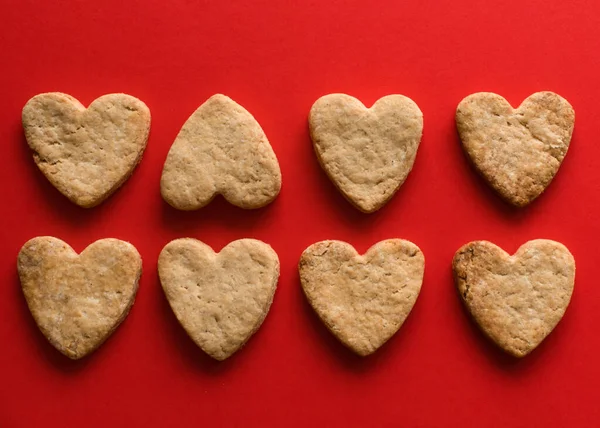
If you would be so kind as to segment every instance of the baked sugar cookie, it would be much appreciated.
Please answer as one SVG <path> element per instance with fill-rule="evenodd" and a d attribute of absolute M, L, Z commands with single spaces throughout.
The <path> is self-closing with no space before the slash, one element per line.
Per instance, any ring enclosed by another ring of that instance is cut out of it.
<path fill-rule="evenodd" d="M 309 114 L 309 126 L 315 152 L 322 167 L 334 184 L 349 202 L 362 211 L 368 213 L 376 211 L 388 202 L 403 183 L 412 169 L 421 138 L 423 126 L 423 116 L 417 105 L 410 99 L 401 95 L 389 95 L 379 99 L 369 110 L 356 98 L 343 94 L 331 94 L 322 97 L 315 102 Z"/>
<path fill-rule="evenodd" d="M 460 102 L 456 114 L 456 122 L 463 148 L 479 173 L 503 199 L 516 206 L 525 206 L 539 196 L 551 182 L 558 170 L 569 148 L 574 125 L 575 115 L 572 107 L 565 99 L 552 92 L 538 92 L 528 97 L 516 110 L 500 95 L 482 92 L 470 95 Z"/>
<path fill-rule="evenodd" d="M 183 126 L 171 147 L 164 165 L 161 180 L 161 192 L 165 201 L 175 208 L 182 210 L 195 210 L 207 205 L 217 194 L 221 194 L 232 204 L 242 208 L 250 209 L 263 207 L 273 201 L 280 191 L 281 183 L 281 175 L 278 161 L 266 136 L 259 124 L 250 113 L 225 95 L 217 94 L 210 98 L 196 110 Z"/>
<path fill-rule="evenodd" d="M 279 276 L 279 261 L 277 255 L 269 245 L 255 239 L 243 239 L 232 242 L 217 253 L 204 243 L 190 238 L 175 240 L 166 245 L 161 252 L 158 263 L 159 276 L 163 289 L 172 309 L 180 323 L 194 342 L 206 353 L 217 360 L 224 360 L 240 349 L 253 334 L 259 329 L 267 314 L 271 305 Z"/>
<path fill-rule="evenodd" d="M 35 163 L 51 183 L 63 194 L 77 205 L 87 208 L 96 206 L 106 199 L 126 181 L 140 161 L 146 146 L 151 120 L 149 109 L 142 101 L 125 94 L 109 94 L 96 99 L 87 109 L 76 99 L 66 94 L 56 92 L 36 95 L 23 107 L 22 121 L 26 139 L 32 151 Z"/>
<path fill-rule="evenodd" d="M 386 342 L 400 328 L 412 309 L 420 292 L 424 271 L 424 256 L 417 246 L 408 241 L 397 239 L 390 239 L 375 244 L 363 255 L 359 255 L 351 245 L 340 241 L 322 241 L 312 245 L 303 252 L 299 264 L 299 272 L 303 290 L 309 302 L 325 325 L 343 344 L 359 355 L 365 356 L 374 352 Z"/>
<path fill-rule="evenodd" d="M 566 247 L 557 242 L 542 239 L 526 242 L 512 257 L 495 245 L 486 241 L 477 241 L 467 244 L 458 250 L 454 257 L 453 264 L 454 277 L 461 299 L 483 332 L 499 346 L 513 356 L 522 357 L 528 354 L 546 338 L 562 318 L 570 301 L 574 286 L 575 262 L 573 257 Z"/>
<path fill-rule="evenodd" d="M 56 238 L 50 237 L 38 237 L 30 240 L 21 249 L 18 256 L 18 270 L 23 292 L 32 315 L 41 331 L 51 344 L 62 353 L 72 359 L 82 358 L 96 349 L 106 340 L 125 318 L 134 302 L 142 269 L 142 260 L 136 249 L 129 243 L 115 239 L 104 239 L 94 242 L 78 255 L 68 244 Z"/>

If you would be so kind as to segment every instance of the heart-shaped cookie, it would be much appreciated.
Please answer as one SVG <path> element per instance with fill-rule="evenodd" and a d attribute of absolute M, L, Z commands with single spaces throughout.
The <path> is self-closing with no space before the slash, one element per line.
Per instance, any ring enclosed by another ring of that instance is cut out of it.
<path fill-rule="evenodd" d="M 565 99 L 552 92 L 537 92 L 526 99 L 516 110 L 502 97 L 493 93 L 476 93 L 465 98 L 458 106 L 456 114 L 456 122 L 463 148 L 477 171 L 505 200 L 516 206 L 525 206 L 539 196 L 550 183 L 557 172 L 568 150 L 573 130 L 575 117 L 574 110 Z"/>
<path fill-rule="evenodd" d="M 423 130 L 423 116 L 417 105 L 410 99 L 401 95 L 389 95 L 378 100 L 369 110 L 357 99 L 345 94 L 331 94 L 322 97 L 315 102 L 310 111 L 309 120 L 311 139 L 320 164 L 331 180 L 349 202 L 362 211 L 368 213 L 378 210 L 389 201 L 406 179 L 413 166 Z"/>
<path fill-rule="evenodd" d="M 142 267 L 141 257 L 135 248 L 129 243 L 115 239 L 104 239 L 94 242 L 78 255 L 68 244 L 56 238 L 50 237 L 38 237 L 30 240 L 22 247 L 18 256 L 18 270 L 23 292 L 32 315 L 40 329 L 52 345 L 62 353 L 72 359 L 78 359 L 94 351 L 106 340 L 125 318 L 134 302 Z"/>
<path fill-rule="evenodd" d="M 96 99 L 87 109 L 73 97 L 62 93 L 44 93 L 31 98 L 23 108 L 22 121 L 26 139 L 32 151 L 35 163 L 51 183 L 74 203 L 85 208 L 96 206 L 107 198 L 125 182 L 141 159 L 146 146 L 150 125 L 150 111 L 144 103 L 134 97 L 124 94 L 109 94 Z"/>
<path fill-rule="evenodd" d="M 512 257 L 495 245 L 486 241 L 477 241 L 467 244 L 458 250 L 453 259 L 453 270 L 456 283 L 461 299 L 483 332 L 504 350 L 516 357 L 522 357 L 528 354 L 539 345 L 556 326 L 564 314 L 570 301 L 574 286 L 575 268 L 574 258 L 564 245 L 550 240 L 534 240 L 523 244 Z"/>
<path fill-rule="evenodd" d="M 363 255 L 359 255 L 351 245 L 340 241 L 322 241 L 312 245 L 303 252 L 299 264 L 300 278 L 305 295 L 318 315 L 330 331 L 346 346 L 361 356 L 365 356 L 374 352 L 386 342 L 400 328 L 412 309 L 420 292 L 424 271 L 424 256 L 418 247 L 409 241 L 397 239 L 391 239 L 380 242 L 373 246 Z"/>
<path fill-rule="evenodd" d="M 169 151 L 163 170 L 161 180 L 161 192 L 165 201 L 175 208 L 182 210 L 195 210 L 207 205 L 217 194 L 221 194 L 232 204 L 242 208 L 250 209 L 263 207 L 275 199 L 281 189 L 281 175 L 278 161 L 266 136 L 259 124 L 249 112 L 226 96 L 217 94 L 210 98 L 195 111 L 183 126 Z"/>
<path fill-rule="evenodd" d="M 240 349 L 259 328 L 264 320 L 271 305 L 279 276 L 279 263 L 278 256 L 268 244 L 254 239 L 243 239 L 232 242 L 222 249 L 220 253 L 215 253 L 210 247 L 195 239 L 185 238 L 175 240 L 166 245 L 161 252 L 158 263 L 159 276 L 164 292 L 175 315 L 193 341 L 206 353 L 217 360 L 224 360 Z"/>

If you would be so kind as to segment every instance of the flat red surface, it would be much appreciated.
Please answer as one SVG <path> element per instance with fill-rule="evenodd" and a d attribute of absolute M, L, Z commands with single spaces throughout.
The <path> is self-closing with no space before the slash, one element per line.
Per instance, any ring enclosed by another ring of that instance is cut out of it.
<path fill-rule="evenodd" d="M 0 7 L 1 104 L 0 109 L 2 222 L 0 233 L 0 427 L 241 426 L 492 426 L 598 426 L 600 290 L 597 283 L 600 200 L 599 137 L 600 3 L 592 1 L 507 0 L 498 2 L 468 0 L 418 1 L 272 1 L 70 1 L 1 0 Z M 16 270 L 16 256 L 22 244 L 39 234 L 60 237 L 79 251 L 99 238 L 115 237 L 133 242 L 143 257 L 144 268 L 136 303 L 125 322 L 95 355 L 73 363 L 50 346 L 35 326 L 22 296 Z M 87 104 L 104 93 L 125 92 L 144 100 L 152 111 L 152 127 L 145 157 L 131 178 L 104 204 L 88 211 L 75 206 L 53 188 L 35 166 L 22 135 L 20 109 L 32 95 L 49 91 L 67 92 Z M 184 236 L 199 238 L 218 250 L 232 240 L 250 236 L 269 242 L 280 255 L 281 275 L 274 303 L 261 329 L 237 355 L 222 363 L 210 360 L 185 334 L 168 307 L 155 272 L 158 254 L 167 241 Z M 464 311 L 454 289 L 450 265 L 455 250 L 468 241 L 487 238 L 510 252 L 534 237 L 562 241 L 577 258 L 577 278 L 571 305 L 559 326 L 535 352 L 521 361 L 504 355 L 482 336 Z M 422 293 L 404 326 L 378 353 L 364 359 L 352 355 L 329 334 L 303 298 L 296 266 L 303 248 L 322 239 L 342 239 L 362 252 L 380 239 L 401 237 L 417 243 L 427 257 Z M 160 199 L 159 176 L 169 147 L 188 116 L 212 94 L 225 93 L 249 110 L 262 125 L 279 159 L 283 177 L 282 193 L 270 207 L 253 211 L 240 210 L 219 198 L 199 212 L 177 212 Z M 477 91 L 497 91 L 515 105 L 538 90 L 553 90 L 569 100 L 577 112 L 572 146 L 549 190 L 527 209 L 515 210 L 502 203 L 471 169 L 460 148 L 454 124 L 454 108 L 463 97 Z M 345 202 L 318 166 L 308 134 L 307 113 L 316 98 L 331 92 L 346 92 L 370 105 L 384 94 L 399 93 L 411 97 L 424 112 L 424 135 L 412 173 L 394 198 L 379 212 L 366 216 Z"/>

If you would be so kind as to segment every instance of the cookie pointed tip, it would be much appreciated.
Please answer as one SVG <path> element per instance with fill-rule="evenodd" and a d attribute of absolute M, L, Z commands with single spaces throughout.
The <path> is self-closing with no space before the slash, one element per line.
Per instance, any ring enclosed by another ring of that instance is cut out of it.
<path fill-rule="evenodd" d="M 373 354 L 377 351 L 378 348 L 372 349 L 359 349 L 351 348 L 351 349 L 356 355 L 360 357 L 365 358 Z"/>
<path fill-rule="evenodd" d="M 227 102 L 227 103 L 231 102 L 235 103 L 235 101 L 233 101 L 233 99 L 226 95 L 219 93 L 217 93 L 208 98 L 206 102 Z"/>
<path fill-rule="evenodd" d="M 379 210 L 385 203 L 380 205 L 378 204 L 374 204 L 369 201 L 360 200 L 354 199 L 347 195 L 344 195 L 351 205 L 352 205 L 361 212 L 366 214 L 370 214 L 375 212 Z"/>
<path fill-rule="evenodd" d="M 208 356 L 209 356 L 215 360 L 221 362 L 226 360 L 237 351 L 232 351 L 234 352 L 206 352 Z"/>
<path fill-rule="evenodd" d="M 511 356 L 517 359 L 521 359 L 525 357 L 531 353 L 535 348 L 527 349 L 502 348 L 503 352 L 504 351 Z"/>
<path fill-rule="evenodd" d="M 83 355 L 66 355 L 68 358 L 74 361 L 77 361 L 85 357 L 87 354 Z"/>
<path fill-rule="evenodd" d="M 516 208 L 524 208 L 531 204 L 535 200 L 536 200 L 539 195 L 540 194 L 530 197 L 514 194 L 505 194 L 498 192 L 502 198 L 506 202 L 510 205 Z"/>
<path fill-rule="evenodd" d="M 81 359 L 85 357 L 91 353 L 92 351 L 83 352 L 66 348 L 57 347 L 55 346 L 56 349 L 62 354 L 67 357 L 71 360 L 76 361 Z"/>
<path fill-rule="evenodd" d="M 87 209 L 93 208 L 101 204 L 105 199 L 106 198 L 98 199 L 91 199 L 83 198 L 85 199 L 80 199 L 74 198 L 76 199 L 69 198 L 74 204 L 82 208 Z"/>

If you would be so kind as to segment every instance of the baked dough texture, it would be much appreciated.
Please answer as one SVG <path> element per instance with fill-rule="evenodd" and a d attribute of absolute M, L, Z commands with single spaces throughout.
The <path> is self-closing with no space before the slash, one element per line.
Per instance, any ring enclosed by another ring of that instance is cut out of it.
<path fill-rule="evenodd" d="M 309 127 L 314 149 L 321 166 L 334 184 L 349 202 L 363 212 L 370 213 L 378 210 L 390 200 L 406 179 L 413 166 L 423 130 L 423 116 L 417 105 L 410 99 L 401 95 L 388 95 L 378 100 L 371 108 L 367 108 L 356 98 L 343 94 L 329 94 L 318 99 L 311 108 L 309 116 Z"/>
<path fill-rule="evenodd" d="M 126 317 L 134 302 L 142 269 L 142 261 L 138 252 L 130 243 L 110 238 L 97 241 L 88 246 L 81 254 L 77 254 L 68 244 L 54 237 L 36 237 L 24 244 L 19 253 L 17 262 L 19 275 L 24 295 L 33 318 L 44 335 L 54 347 L 71 359 L 79 359 L 93 352 L 107 339 Z"/>
<path fill-rule="evenodd" d="M 231 242 L 217 254 L 207 245 L 195 239 L 185 238 L 172 241 L 162 249 L 158 262 L 159 276 L 164 292 L 175 315 L 192 340 L 206 353 L 217 360 L 224 360 L 240 349 L 262 324 L 272 303 L 280 272 L 278 256 L 268 244 L 254 239 L 243 239 Z"/>
<path fill-rule="evenodd" d="M 522 357 L 534 350 L 551 332 L 562 318 L 569 304 L 574 289 L 575 263 L 573 256 L 565 246 L 555 241 L 539 239 L 524 243 L 513 256 L 488 241 L 476 241 L 466 244 L 457 251 L 453 260 L 453 268 L 456 285 L 461 299 L 482 331 L 500 347 L 513 356 Z"/>
<path fill-rule="evenodd" d="M 299 273 L 304 294 L 317 314 L 331 332 L 346 346 L 361 356 L 372 354 L 397 332 L 411 311 L 420 292 L 424 271 L 424 256 L 418 247 L 411 242 L 399 239 L 388 239 L 380 242 L 371 247 L 364 255 L 359 255 L 351 245 L 344 242 L 331 240 L 315 243 L 304 251 L 299 262 Z"/>
<path fill-rule="evenodd" d="M 456 124 L 463 148 L 477 171 L 503 199 L 516 206 L 526 206 L 540 195 L 551 182 L 558 170 L 568 150 L 574 126 L 575 114 L 570 104 L 563 98 L 553 92 L 537 92 L 525 99 L 519 107 L 514 109 L 501 95 L 483 92 L 470 95 L 461 101 L 456 112 Z"/>
<path fill-rule="evenodd" d="M 22 111 L 22 122 L 27 143 L 33 152 L 34 161 L 40 170 L 57 189 L 74 203 L 82 207 L 88 208 L 96 206 L 106 199 L 127 180 L 141 159 L 147 143 L 151 120 L 150 111 L 144 103 L 136 98 L 122 93 L 104 95 L 94 100 L 87 109 L 77 100 L 71 96 L 63 93 L 54 92 L 36 95 L 27 102 Z"/>
<path fill-rule="evenodd" d="M 278 161 L 266 136 L 259 124 L 251 114 L 241 106 L 225 95 L 217 94 L 210 98 L 193 113 L 183 126 L 171 147 L 164 165 L 161 180 L 161 193 L 165 201 L 175 208 L 182 210 L 195 210 L 205 206 L 218 194 L 222 194 L 225 199 L 232 204 L 245 209 L 260 208 L 272 202 L 278 196 L 281 186 L 281 174 Z"/>

